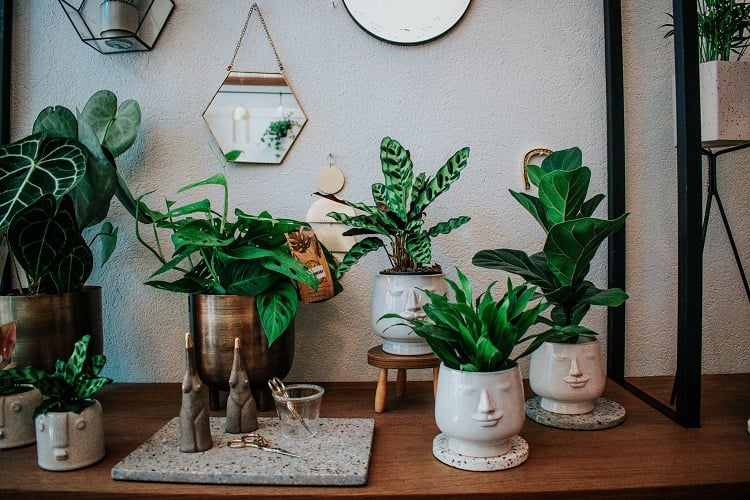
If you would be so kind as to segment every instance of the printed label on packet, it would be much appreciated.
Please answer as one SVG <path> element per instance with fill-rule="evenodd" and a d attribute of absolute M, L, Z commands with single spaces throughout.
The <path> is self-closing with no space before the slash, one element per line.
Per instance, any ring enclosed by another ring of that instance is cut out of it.
<path fill-rule="evenodd" d="M 286 237 L 293 257 L 304 264 L 311 273 L 318 278 L 318 287 L 317 291 L 305 283 L 298 282 L 301 302 L 306 303 L 318 302 L 334 297 L 334 292 L 332 276 L 319 242 L 313 230 L 302 228 L 298 231 L 286 233 Z"/>

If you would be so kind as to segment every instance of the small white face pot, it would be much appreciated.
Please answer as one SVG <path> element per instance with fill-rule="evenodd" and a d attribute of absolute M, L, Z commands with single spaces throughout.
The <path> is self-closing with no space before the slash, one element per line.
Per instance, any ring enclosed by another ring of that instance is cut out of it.
<path fill-rule="evenodd" d="M 39 390 L 29 387 L 22 392 L 4 396 L 0 395 L 0 449 L 12 448 L 26 445 L 36 442 L 33 415 L 35 408 L 42 402 L 42 396 Z"/>
<path fill-rule="evenodd" d="M 103 414 L 101 404 L 97 401 L 92 405 L 86 408 L 79 414 L 71 412 L 51 412 L 36 417 L 37 457 L 39 466 L 44 469 L 54 471 L 64 471 L 82 468 L 95 463 L 102 459 L 105 454 L 105 448 L 103 426 Z"/>
<path fill-rule="evenodd" d="M 448 446 L 453 451 L 470 457 L 493 457 L 503 455 L 511 451 L 511 439 L 520 432 L 524 424 L 525 414 L 523 387 L 520 369 L 517 365 L 511 369 L 495 372 L 468 372 L 451 369 L 441 364 L 439 372 L 435 404 L 435 417 L 437 426 L 448 438 Z"/>
<path fill-rule="evenodd" d="M 443 294 L 447 291 L 447 285 L 444 279 L 444 273 L 438 274 L 380 274 L 375 276 L 372 301 L 372 326 L 376 334 L 384 339 L 383 350 L 391 354 L 410 355 L 419 355 L 428 354 L 432 352 L 424 340 L 416 334 L 407 326 L 398 325 L 402 320 L 393 318 L 378 321 L 381 316 L 387 313 L 396 313 L 402 318 L 407 319 L 424 318 L 425 314 L 422 308 L 429 300 L 423 290 L 427 290 L 434 293 Z"/>
<path fill-rule="evenodd" d="M 542 408 L 553 413 L 568 414 L 584 414 L 593 411 L 593 401 L 603 393 L 606 382 L 606 375 L 604 371 L 600 341 L 596 339 L 574 344 L 545 342 L 531 354 L 529 370 L 529 380 L 531 389 L 541 398 L 540 404 Z"/>

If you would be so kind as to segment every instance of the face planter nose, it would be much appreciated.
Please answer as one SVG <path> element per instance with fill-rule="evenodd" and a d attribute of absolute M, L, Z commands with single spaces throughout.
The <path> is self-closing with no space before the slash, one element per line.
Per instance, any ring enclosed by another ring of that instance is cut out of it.
<path fill-rule="evenodd" d="M 476 422 L 479 427 L 492 427 L 496 425 L 503 416 L 503 413 L 497 409 L 489 393 L 486 389 L 481 389 L 479 403 L 476 409 L 476 412 L 471 415 L 472 420 Z"/>
<path fill-rule="evenodd" d="M 576 356 L 571 361 L 571 363 L 568 376 L 564 377 L 563 380 L 565 382 L 572 388 L 576 389 L 584 387 L 590 379 L 590 376 L 584 375 L 580 368 Z"/>
<path fill-rule="evenodd" d="M 417 318 L 422 319 L 426 317 L 426 315 L 422 309 L 420 297 L 417 290 L 411 289 L 407 295 L 407 301 L 404 310 L 399 315 L 405 319 L 415 319 Z"/>
<path fill-rule="evenodd" d="M 68 415 L 65 413 L 57 413 L 51 412 L 47 414 L 49 423 L 47 431 L 49 434 L 54 456 L 57 461 L 63 461 L 68 459 L 68 453 L 67 449 L 69 445 L 68 426 Z"/>

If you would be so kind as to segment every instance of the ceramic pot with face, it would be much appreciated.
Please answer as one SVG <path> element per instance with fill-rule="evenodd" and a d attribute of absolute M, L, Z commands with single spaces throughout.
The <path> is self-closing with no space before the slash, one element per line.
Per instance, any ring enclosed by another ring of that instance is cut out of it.
<path fill-rule="evenodd" d="M 545 342 L 530 355 L 529 380 L 531 389 L 541 398 L 540 404 L 543 409 L 554 413 L 574 415 L 590 413 L 593 409 L 594 400 L 603 394 L 606 382 L 606 376 L 603 365 L 600 340 L 580 339 L 578 344 L 567 344 L 551 342 Z"/>
<path fill-rule="evenodd" d="M 39 466 L 45 470 L 56 471 L 65 471 L 79 469 L 93 464 L 101 460 L 105 454 L 105 449 L 103 423 L 103 411 L 100 403 L 96 401 L 91 405 L 82 410 L 80 414 L 71 412 L 49 412 L 36 418 L 37 457 Z"/>
<path fill-rule="evenodd" d="M 440 294 L 446 293 L 447 287 L 443 273 L 433 274 L 398 273 L 381 273 L 375 277 L 372 300 L 372 327 L 376 334 L 383 338 L 383 350 L 388 353 L 399 355 L 424 355 L 432 352 L 427 343 L 408 326 L 398 325 L 400 319 L 386 319 L 379 321 L 380 317 L 387 313 L 395 313 L 405 319 L 424 318 L 425 314 L 421 307 L 429 301 L 423 290 L 427 290 Z"/>
<path fill-rule="evenodd" d="M 0 449 L 14 448 L 34 443 L 36 439 L 33 415 L 35 409 L 42 401 L 42 396 L 39 390 L 31 387 L 24 387 L 22 392 L 6 395 L 0 395 Z"/>
<path fill-rule="evenodd" d="M 506 370 L 494 372 L 470 372 L 455 370 L 441 364 L 439 372 L 437 390 L 435 400 L 435 417 L 436 423 L 441 432 L 448 437 L 448 446 L 452 452 L 471 457 L 495 457 L 504 455 L 511 451 L 511 441 L 522 429 L 525 418 L 525 410 L 522 377 L 518 365 Z"/>

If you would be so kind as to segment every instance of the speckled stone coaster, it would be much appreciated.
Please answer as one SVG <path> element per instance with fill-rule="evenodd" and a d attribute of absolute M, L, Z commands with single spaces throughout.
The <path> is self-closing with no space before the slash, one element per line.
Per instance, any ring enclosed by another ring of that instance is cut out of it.
<path fill-rule="evenodd" d="M 594 400 L 594 406 L 592 412 L 578 415 L 568 415 L 551 412 L 541 407 L 541 397 L 537 396 L 526 400 L 526 415 L 533 420 L 543 425 L 558 428 L 572 430 L 598 430 L 614 427 L 622 423 L 625 419 L 626 412 L 623 406 L 615 402 L 601 397 Z"/>
<path fill-rule="evenodd" d="M 458 453 L 449 449 L 448 444 L 448 438 L 445 434 L 440 433 L 433 439 L 433 455 L 440 461 L 455 468 L 472 471 L 496 471 L 503 470 L 515 467 L 521 464 L 527 460 L 529 452 L 529 447 L 527 441 L 519 436 L 514 436 L 511 440 L 511 450 L 504 455 L 492 457 L 472 457 Z"/>
<path fill-rule="evenodd" d="M 111 472 L 113 479 L 135 481 L 214 484 L 271 485 L 313 485 L 346 486 L 366 484 L 370 459 L 374 426 L 374 419 L 320 418 L 316 436 L 306 439 L 291 439 L 281 435 L 277 418 L 259 417 L 259 433 L 267 439 L 271 445 L 299 455 L 300 459 L 251 448 L 228 448 L 227 443 L 238 435 L 225 433 L 225 417 L 211 417 L 211 432 L 215 446 L 204 452 L 180 453 L 179 417 L 176 417 L 139 447 L 116 465 Z"/>

